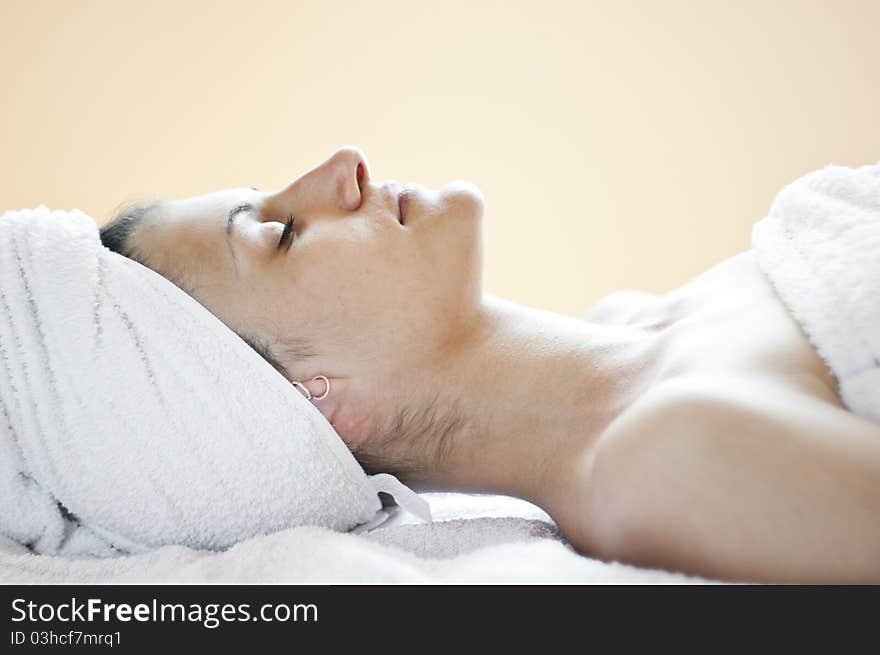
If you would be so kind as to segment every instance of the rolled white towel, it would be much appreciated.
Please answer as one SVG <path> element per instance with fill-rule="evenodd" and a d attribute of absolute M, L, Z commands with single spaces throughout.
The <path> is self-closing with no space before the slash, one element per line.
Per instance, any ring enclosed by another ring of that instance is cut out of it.
<path fill-rule="evenodd" d="M 169 543 L 218 550 L 256 535 L 307 524 L 344 531 L 375 522 L 383 515 L 377 491 L 386 491 L 403 505 L 430 521 L 428 505 L 389 474 L 368 477 L 322 414 L 228 327 L 190 296 L 155 272 L 102 246 L 95 221 L 79 211 L 52 211 L 42 206 L 0 215 L 0 533 L 38 553 L 93 556 L 142 551 Z"/>
<path fill-rule="evenodd" d="M 857 168 L 829 166 L 800 178 L 778 192 L 767 217 L 755 224 L 753 231 L 753 245 L 760 266 L 837 379 L 842 400 L 855 413 L 880 421 L 880 167 L 879 163 Z"/>

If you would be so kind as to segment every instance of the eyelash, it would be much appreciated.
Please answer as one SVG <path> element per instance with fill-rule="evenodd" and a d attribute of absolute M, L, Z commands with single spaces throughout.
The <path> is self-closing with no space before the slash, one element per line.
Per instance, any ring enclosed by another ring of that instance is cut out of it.
<path fill-rule="evenodd" d="M 292 214 L 290 214 L 285 224 L 285 226 L 278 243 L 277 247 L 280 251 L 286 240 L 295 238 L 296 234 L 293 230 L 293 227 L 295 220 Z"/>

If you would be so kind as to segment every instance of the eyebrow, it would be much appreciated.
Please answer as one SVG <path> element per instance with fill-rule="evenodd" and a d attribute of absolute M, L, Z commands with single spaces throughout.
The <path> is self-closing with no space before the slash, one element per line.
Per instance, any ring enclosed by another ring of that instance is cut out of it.
<path fill-rule="evenodd" d="M 238 205 L 229 211 L 226 224 L 225 231 L 227 235 L 230 235 L 236 215 L 245 211 L 249 211 L 253 209 L 253 205 L 246 203 Z"/>
<path fill-rule="evenodd" d="M 230 237 L 236 215 L 243 212 L 253 210 L 253 205 L 246 203 L 242 203 L 230 210 L 228 214 L 225 229 L 227 246 L 228 246 L 233 263 L 236 277 L 240 279 L 240 275 L 238 269 L 237 260 Z"/>

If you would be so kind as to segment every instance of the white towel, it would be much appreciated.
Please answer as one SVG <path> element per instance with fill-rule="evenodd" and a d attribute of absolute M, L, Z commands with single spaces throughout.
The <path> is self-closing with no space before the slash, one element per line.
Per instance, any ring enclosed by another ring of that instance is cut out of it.
<path fill-rule="evenodd" d="M 40 554 L 102 557 L 149 550 L 169 543 L 214 551 L 255 536 L 305 524 L 343 531 L 380 522 L 383 514 L 377 491 L 386 491 L 410 510 L 430 521 L 428 504 L 387 473 L 368 477 L 319 411 L 233 332 L 194 299 L 157 273 L 102 246 L 95 222 L 79 210 L 51 212 L 44 206 L 0 215 L 0 534 Z"/>
<path fill-rule="evenodd" d="M 843 402 L 855 413 L 880 421 L 880 167 L 880 163 L 856 168 L 829 166 L 798 179 L 778 193 L 766 218 L 754 225 L 753 244 L 760 266 L 837 379 Z"/>

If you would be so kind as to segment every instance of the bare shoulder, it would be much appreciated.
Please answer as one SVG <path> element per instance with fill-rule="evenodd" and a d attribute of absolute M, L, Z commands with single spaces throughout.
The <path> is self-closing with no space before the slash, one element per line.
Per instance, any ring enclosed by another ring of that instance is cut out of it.
<path fill-rule="evenodd" d="M 577 548 L 605 558 L 690 571 L 713 578 L 789 581 L 844 581 L 878 579 L 880 543 L 880 425 L 776 379 L 696 376 L 660 383 L 610 425 L 584 460 L 578 489 L 580 517 L 568 525 Z"/>
<path fill-rule="evenodd" d="M 762 376 L 722 376 L 700 375 L 665 381 L 652 388 L 608 426 L 599 441 L 607 443 L 638 440 L 640 448 L 652 440 L 659 441 L 693 435 L 709 438 L 732 438 L 740 441 L 777 434 L 838 436 L 840 442 L 846 439 L 865 439 L 865 445 L 875 449 L 880 458 L 880 424 L 855 414 L 805 390 L 803 384 L 788 384 L 784 381 Z"/>
<path fill-rule="evenodd" d="M 583 491 L 593 494 L 598 490 L 606 506 L 612 498 L 620 507 L 643 503 L 647 488 L 658 499 L 675 488 L 703 494 L 720 477 L 733 476 L 757 481 L 755 489 L 770 489 L 781 482 L 780 465 L 791 469 L 790 476 L 802 480 L 847 480 L 846 485 L 859 485 L 862 499 L 880 510 L 880 424 L 803 391 L 800 387 L 756 376 L 747 378 L 698 376 L 658 384 L 607 427 L 583 463 Z"/>

